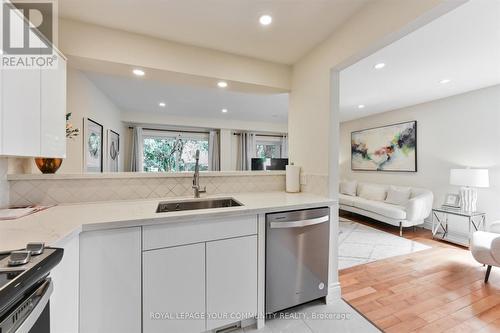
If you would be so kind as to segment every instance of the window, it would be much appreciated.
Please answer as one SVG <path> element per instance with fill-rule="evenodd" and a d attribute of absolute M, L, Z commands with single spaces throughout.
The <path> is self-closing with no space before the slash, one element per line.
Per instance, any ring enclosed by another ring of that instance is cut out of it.
<path fill-rule="evenodd" d="M 281 158 L 281 137 L 261 136 L 257 135 L 256 138 L 256 150 L 255 148 L 257 158 Z"/>
<path fill-rule="evenodd" d="M 199 162 L 200 170 L 204 171 L 208 170 L 208 133 L 195 133 L 149 130 L 145 130 L 143 137 L 143 146 L 144 156 L 143 164 L 145 172 L 171 172 L 194 171 L 195 165 L 195 154 L 196 150 L 200 150 L 200 158 Z"/>

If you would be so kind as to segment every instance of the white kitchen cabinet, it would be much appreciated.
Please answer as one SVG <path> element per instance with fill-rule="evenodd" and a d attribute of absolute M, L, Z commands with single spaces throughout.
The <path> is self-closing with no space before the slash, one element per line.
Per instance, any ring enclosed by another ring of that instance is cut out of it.
<path fill-rule="evenodd" d="M 206 275 L 207 301 L 207 330 L 216 328 L 256 316 L 257 312 L 257 235 L 249 236 L 216 241 L 206 243 L 206 263 L 207 271 Z M 216 318 L 220 314 L 228 314 L 228 318 Z"/>
<path fill-rule="evenodd" d="M 149 333 L 163 333 L 170 332 L 197 333 L 205 331 L 205 320 L 203 316 L 205 312 L 205 243 L 194 244 L 149 251 L 143 253 L 143 331 Z M 201 318 L 172 318 L 183 313 Z M 170 319 L 163 316 L 170 315 Z"/>
<path fill-rule="evenodd" d="M 40 142 L 40 122 L 41 118 L 40 109 L 40 80 L 41 74 L 40 70 L 32 69 L 4 69 L 2 77 L 2 127 L 1 131 L 2 139 L 2 154 L 14 156 L 39 156 L 41 147 Z"/>
<path fill-rule="evenodd" d="M 83 232 L 80 236 L 80 315 L 79 319 L 80 333 L 129 333 L 141 332 L 141 227 L 136 227 L 98 231 Z"/>
<path fill-rule="evenodd" d="M 2 68 L 0 92 L 0 155 L 28 157 L 65 157 L 66 153 L 65 123 L 66 105 L 66 59 L 55 49 L 53 54 L 59 59 L 57 68 L 46 69 Z M 22 18 L 12 14 L 10 29 L 12 41 L 22 41 L 24 23 Z M 30 45 L 35 46 L 43 43 L 36 34 L 30 32 Z"/>
<path fill-rule="evenodd" d="M 58 64 L 56 69 L 42 69 L 41 74 L 41 107 L 40 111 L 41 129 L 41 151 L 39 156 L 56 158 L 54 157 L 66 158 L 66 122 L 65 118 L 66 112 L 66 61 L 56 52 Z"/>
<path fill-rule="evenodd" d="M 50 299 L 50 317 L 51 333 L 61 333 L 78 332 L 79 300 L 79 237 L 76 235 L 54 245 L 64 249 L 63 257 L 60 263 L 51 270 L 50 277 L 52 278 L 54 286 L 54 291 Z"/>

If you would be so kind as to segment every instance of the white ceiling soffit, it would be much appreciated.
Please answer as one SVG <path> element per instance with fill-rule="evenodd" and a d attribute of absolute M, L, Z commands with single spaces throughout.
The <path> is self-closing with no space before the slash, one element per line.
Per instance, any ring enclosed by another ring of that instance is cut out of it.
<path fill-rule="evenodd" d="M 102 91 L 110 98 L 115 105 L 123 111 L 134 112 L 151 112 L 174 116 L 203 118 L 278 123 L 286 123 L 288 116 L 288 93 L 272 94 L 260 94 L 239 92 L 213 87 L 209 88 L 197 86 L 176 85 L 140 78 L 119 76 L 89 72 L 85 72 L 86 76 Z M 165 107 L 159 107 L 160 102 L 165 103 Z M 223 113 L 221 109 L 227 109 L 227 113 Z"/>
<path fill-rule="evenodd" d="M 228 52 L 280 63 L 293 64 L 316 45 L 324 40 L 338 27 L 370 0 L 284 0 L 280 1 L 262 0 L 100 0 L 59 0 L 59 13 L 61 17 L 87 22 L 121 30 L 152 36 L 164 39 Z M 270 14 L 273 18 L 272 24 L 265 27 L 259 24 L 259 17 L 264 14 Z"/>
<path fill-rule="evenodd" d="M 500 84 L 500 0 L 472 0 L 421 28 L 342 71 L 340 75 L 340 120 L 345 121 L 430 101 L 494 85 Z M 377 70 L 373 67 L 379 63 L 384 63 L 386 67 Z M 449 80 L 448 84 L 439 83 L 443 80 Z"/>
<path fill-rule="evenodd" d="M 177 85 L 204 88 L 211 88 L 215 87 L 219 79 L 215 78 L 169 71 L 154 68 L 140 67 L 146 74 L 145 78 L 149 81 L 156 81 L 171 85 Z M 132 72 L 136 67 L 125 64 L 68 55 L 68 65 L 83 72 L 91 72 L 116 76 L 126 77 L 131 78 Z M 273 87 L 234 81 L 224 81 L 228 83 L 226 90 L 254 94 L 271 94 L 288 93 L 288 90 Z"/>

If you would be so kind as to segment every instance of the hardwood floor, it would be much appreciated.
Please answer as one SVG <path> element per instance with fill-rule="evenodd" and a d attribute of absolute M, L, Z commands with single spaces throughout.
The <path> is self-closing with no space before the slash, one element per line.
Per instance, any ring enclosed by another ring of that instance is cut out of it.
<path fill-rule="evenodd" d="M 433 248 L 411 254 L 378 261 L 341 270 L 339 274 L 343 298 L 361 313 L 386 332 L 500 332 L 500 268 L 493 268 L 488 285 L 483 282 L 486 267 L 476 262 L 466 248 L 439 241 L 433 240 L 430 231 L 419 228 L 414 232 L 409 228 L 404 231 L 404 237 L 430 246 Z M 358 216 L 340 214 L 347 218 L 398 235 L 398 228 L 381 224 Z"/>

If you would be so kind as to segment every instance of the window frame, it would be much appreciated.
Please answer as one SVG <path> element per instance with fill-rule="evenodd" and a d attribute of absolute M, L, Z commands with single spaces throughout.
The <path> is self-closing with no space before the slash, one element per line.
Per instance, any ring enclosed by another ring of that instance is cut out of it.
<path fill-rule="evenodd" d="M 209 141 L 209 132 L 194 132 L 178 130 L 147 129 L 144 129 L 142 135 L 142 143 L 144 147 L 145 139 L 163 139 L 176 139 L 180 137 L 185 140 L 202 141 Z M 187 172 L 185 171 L 174 170 L 166 171 L 150 171 L 144 170 L 143 166 L 143 172 L 167 172 L 172 173 Z M 144 152 L 143 154 L 143 165 L 146 166 Z M 181 159 L 181 155 L 176 158 Z"/>
<path fill-rule="evenodd" d="M 282 154 L 282 148 L 283 150 L 282 143 L 282 137 L 278 136 L 259 135 L 257 133 L 255 136 L 255 145 L 254 150 L 256 159 L 260 157 L 258 156 L 257 155 L 257 146 L 260 145 L 271 145 L 278 146 L 279 148 L 279 155 L 278 157 L 269 157 L 271 158 L 281 158 Z"/>

